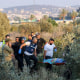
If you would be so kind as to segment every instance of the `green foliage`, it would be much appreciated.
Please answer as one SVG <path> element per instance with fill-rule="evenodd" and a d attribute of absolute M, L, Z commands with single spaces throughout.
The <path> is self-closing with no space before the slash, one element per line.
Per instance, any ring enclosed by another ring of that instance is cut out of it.
<path fill-rule="evenodd" d="M 65 25 L 63 28 L 63 29 L 65 32 L 66 33 L 72 33 L 73 31 L 73 24 L 67 24 L 69 25 Z"/>
<path fill-rule="evenodd" d="M 69 54 L 65 53 L 66 54 L 65 59 L 67 62 L 67 66 L 71 68 L 72 74 L 72 80 L 80 79 L 80 70 L 79 72 L 80 66 L 80 52 L 79 54 L 80 50 L 80 39 L 74 39 L 72 43 L 71 44 L 70 46 L 69 44 L 70 52 Z"/>
<path fill-rule="evenodd" d="M 32 13 L 30 17 L 31 21 L 33 19 L 35 19 L 35 17 Z"/>
<path fill-rule="evenodd" d="M 6 34 L 8 34 L 10 30 L 10 26 L 9 21 L 6 14 L 5 13 L 1 13 L 0 11 L 0 40 L 4 39 Z"/>
<path fill-rule="evenodd" d="M 53 21 L 50 17 L 48 20 L 49 24 L 50 23 L 54 26 L 58 26 L 58 25 L 54 19 Z"/>
<path fill-rule="evenodd" d="M 5 80 L 66 80 L 60 75 L 58 75 L 57 71 L 55 74 L 53 71 L 53 73 L 46 71 L 46 69 L 42 67 L 40 68 L 38 72 L 35 72 L 31 75 L 29 72 L 29 68 L 26 68 L 26 65 L 24 68 L 24 72 L 23 73 L 19 73 L 22 75 L 18 76 L 18 73 L 14 72 L 16 71 L 10 70 L 10 68 L 11 67 L 7 66 L 7 64 L 4 64 L 2 67 L 4 68 L 5 65 L 6 67 L 5 71 L 4 69 L 2 70 L 0 70 L 0 77 L 1 75 L 0 79 Z M 55 67 L 54 67 L 54 72 L 56 68 L 57 69 L 59 68 Z M 7 74 L 6 75 L 6 73 L 7 73 Z"/>
<path fill-rule="evenodd" d="M 18 32 L 18 27 L 16 26 L 11 26 L 11 27 L 10 31 L 13 32 Z"/>
<path fill-rule="evenodd" d="M 61 13 L 60 12 L 60 17 L 64 18 L 63 19 L 63 21 L 64 21 L 66 14 L 67 16 L 68 11 L 64 9 L 63 9 Z"/>
<path fill-rule="evenodd" d="M 28 34 L 32 32 L 40 32 L 41 28 L 40 30 L 40 27 L 38 23 L 28 23 L 25 25 L 20 25 L 19 27 L 19 31 L 21 34 L 26 36 Z"/>
<path fill-rule="evenodd" d="M 8 66 L 8 63 L 2 64 L 5 62 L 1 63 L 0 64 L 0 79 L 7 80 L 20 80 L 18 79 L 23 80 L 65 80 L 63 76 L 64 72 L 67 71 L 68 68 L 70 68 L 72 72 L 71 79 L 72 80 L 80 80 L 80 70 L 79 72 L 80 68 L 80 24 L 79 26 L 80 19 L 79 22 L 77 20 L 78 25 L 74 27 L 72 23 L 68 24 L 62 24 L 58 25 L 58 27 L 55 22 L 56 21 L 49 19 L 51 18 L 45 18 L 45 21 L 43 18 L 40 22 L 36 23 L 28 23 L 25 25 L 19 25 L 19 27 L 17 26 L 12 25 L 11 30 L 13 32 L 18 31 L 23 35 L 26 37 L 29 33 L 34 32 L 41 32 L 41 37 L 46 38 L 46 41 L 48 41 L 50 37 L 56 38 L 55 39 L 55 44 L 58 50 L 56 54 L 56 52 L 54 52 L 54 56 L 52 57 L 56 58 L 54 57 L 64 58 L 66 62 L 66 65 L 58 66 L 53 65 L 53 69 L 52 72 L 48 72 L 45 68 L 45 67 L 44 63 L 43 65 L 39 64 L 39 69 L 37 73 L 33 73 L 33 75 L 32 77 L 29 73 L 29 69 L 24 66 L 24 71 L 19 77 L 17 72 L 16 74 L 16 71 L 11 70 L 10 66 Z M 9 22 L 5 14 L 1 13 L 0 14 L 0 38 L 1 40 L 3 36 L 9 32 L 10 28 Z M 39 56 L 40 60 L 43 60 L 43 54 L 40 58 Z M 53 27 L 56 25 L 57 27 Z M 0 57 L 1 59 L 1 55 Z"/>
<path fill-rule="evenodd" d="M 76 11 L 73 11 L 71 14 L 72 19 L 74 20 L 77 15 L 78 15 Z"/>
<path fill-rule="evenodd" d="M 41 32 L 52 32 L 53 30 L 53 25 L 50 23 L 46 21 L 42 20 L 40 22 Z"/>
<path fill-rule="evenodd" d="M 63 37 L 62 44 L 63 48 L 67 45 L 68 45 L 72 43 L 72 39 L 76 36 L 75 35 L 74 33 L 68 33 Z"/>
<path fill-rule="evenodd" d="M 80 24 L 80 19 L 77 19 L 76 21 L 79 26 Z"/>
<path fill-rule="evenodd" d="M 42 19 L 47 21 L 49 17 L 46 15 L 44 15 Z"/>

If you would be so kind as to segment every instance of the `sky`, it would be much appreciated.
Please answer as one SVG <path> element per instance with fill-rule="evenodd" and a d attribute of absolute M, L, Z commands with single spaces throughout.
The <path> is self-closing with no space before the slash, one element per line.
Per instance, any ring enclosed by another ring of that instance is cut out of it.
<path fill-rule="evenodd" d="M 80 5 L 80 0 L 0 0 L 0 10 L 2 8 L 6 8 L 18 6 L 22 6 L 27 5 L 25 6 L 30 5 L 34 5 L 32 4 L 39 5 L 50 5 L 63 7 L 67 6 L 71 6 Z"/>

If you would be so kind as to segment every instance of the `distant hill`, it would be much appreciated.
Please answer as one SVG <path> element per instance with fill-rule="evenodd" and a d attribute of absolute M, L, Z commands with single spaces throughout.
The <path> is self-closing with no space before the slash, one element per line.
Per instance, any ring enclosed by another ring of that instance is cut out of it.
<path fill-rule="evenodd" d="M 45 13 L 45 11 L 54 12 L 52 13 L 59 12 L 59 7 L 55 6 L 51 6 L 39 5 L 31 5 L 29 6 L 21 6 L 8 8 L 4 8 L 4 12 L 8 13 L 10 10 L 12 13 L 16 12 L 17 13 L 21 13 L 21 9 L 22 11 L 23 9 L 25 14 L 25 11 L 30 11 L 28 12 L 33 13 L 35 11 L 42 11 L 40 12 Z"/>
<path fill-rule="evenodd" d="M 4 11 L 2 12 L 9 13 L 16 13 L 20 14 L 21 13 L 25 14 L 28 13 L 29 10 L 29 14 L 32 13 L 36 13 L 33 11 L 39 11 L 43 13 L 44 14 L 48 12 L 55 14 L 57 14 L 61 12 L 61 11 L 64 7 L 51 6 L 47 5 L 49 6 L 45 5 L 32 5 L 28 6 L 21 6 L 8 8 L 4 8 Z M 76 10 L 76 7 L 67 7 L 65 8 L 69 11 Z"/>
<path fill-rule="evenodd" d="M 36 19 L 38 19 L 38 20 L 42 18 L 44 16 L 42 15 L 47 15 L 52 18 L 56 20 L 57 19 L 59 19 L 59 15 L 61 12 L 63 8 L 65 8 L 65 9 L 69 11 L 67 12 L 73 12 L 71 11 L 76 10 L 76 12 L 79 8 L 79 6 L 65 7 L 60 7 L 47 5 L 30 5 L 28 6 L 20 6 L 12 7 L 8 8 L 0 9 L 1 10 L 5 13 L 7 13 L 8 18 L 11 22 L 18 21 L 22 20 L 22 21 L 29 18 L 31 14 L 35 15 Z M 66 17 L 66 19 L 67 19 L 67 18 Z M 70 19 L 70 18 L 69 17 L 69 19 Z"/>

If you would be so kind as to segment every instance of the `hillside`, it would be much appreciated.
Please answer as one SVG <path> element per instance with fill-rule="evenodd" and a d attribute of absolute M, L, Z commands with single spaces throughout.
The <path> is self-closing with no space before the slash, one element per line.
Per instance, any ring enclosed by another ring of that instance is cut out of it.
<path fill-rule="evenodd" d="M 4 8 L 4 12 L 7 13 L 18 13 L 19 14 L 24 13 L 22 14 L 31 13 L 36 13 L 34 12 L 39 11 L 43 13 L 44 14 L 50 12 L 52 14 L 53 12 L 53 14 L 57 13 L 55 14 L 59 13 L 60 13 L 60 12 L 64 7 L 51 6 L 47 5 L 49 6 L 45 5 L 32 5 L 28 6 L 21 6 L 8 8 Z M 75 10 L 76 10 L 76 7 L 66 7 L 66 9 L 70 11 Z"/>

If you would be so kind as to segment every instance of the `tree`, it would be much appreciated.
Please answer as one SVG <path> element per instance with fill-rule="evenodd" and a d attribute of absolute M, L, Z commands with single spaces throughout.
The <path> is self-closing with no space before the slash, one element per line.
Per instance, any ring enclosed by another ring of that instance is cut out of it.
<path fill-rule="evenodd" d="M 73 20 L 73 22 L 74 22 L 76 15 L 77 17 L 77 12 L 75 11 L 74 10 L 71 14 L 71 16 Z"/>
<path fill-rule="evenodd" d="M 68 13 L 67 10 L 63 9 L 60 15 L 61 17 L 62 15 L 63 21 L 64 23 L 65 17 L 67 14 Z"/>
<path fill-rule="evenodd" d="M 31 13 L 30 20 L 36 19 L 34 18 L 36 17 L 32 14 Z"/>
<path fill-rule="evenodd" d="M 41 20 L 39 24 L 40 24 L 41 30 L 41 32 L 52 32 L 53 30 L 53 25 L 47 21 L 43 20 Z"/>
<path fill-rule="evenodd" d="M 47 20 L 48 20 L 49 17 L 46 15 L 44 15 L 42 19 Z"/>
<path fill-rule="evenodd" d="M 18 27 L 17 26 L 13 26 L 12 24 L 10 31 L 13 32 L 18 32 Z"/>
<path fill-rule="evenodd" d="M 48 22 L 52 24 L 53 26 L 57 26 L 58 25 L 55 20 L 53 20 L 50 18 L 48 18 Z"/>
<path fill-rule="evenodd" d="M 40 32 L 41 30 L 40 25 L 37 23 L 28 23 L 25 25 L 20 25 L 19 28 L 20 29 L 18 29 L 21 34 L 21 35 L 26 36 L 28 36 L 26 35 L 32 32 Z"/>
<path fill-rule="evenodd" d="M 10 32 L 10 28 L 9 19 L 8 19 L 6 14 L 1 12 L 0 13 L 0 40 L 4 39 L 6 34 L 8 34 Z"/>

